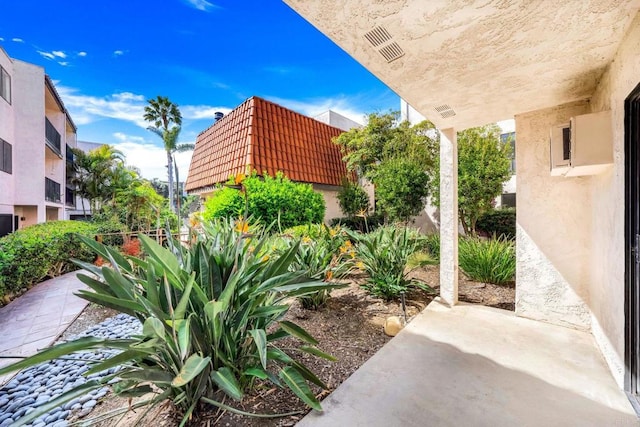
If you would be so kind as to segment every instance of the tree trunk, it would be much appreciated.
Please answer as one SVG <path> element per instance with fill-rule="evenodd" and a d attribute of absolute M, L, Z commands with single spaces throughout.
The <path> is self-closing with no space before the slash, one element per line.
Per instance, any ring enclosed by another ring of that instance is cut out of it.
<path fill-rule="evenodd" d="M 171 212 L 175 212 L 175 206 L 173 192 L 173 168 L 172 155 L 170 151 L 167 151 L 168 183 L 168 189 Z"/>
<path fill-rule="evenodd" d="M 181 197 L 182 195 L 180 191 L 180 186 L 179 173 L 177 163 L 174 158 L 173 160 L 174 164 L 176 183 L 176 212 L 178 216 L 178 222 L 180 226 L 181 202 Z"/>

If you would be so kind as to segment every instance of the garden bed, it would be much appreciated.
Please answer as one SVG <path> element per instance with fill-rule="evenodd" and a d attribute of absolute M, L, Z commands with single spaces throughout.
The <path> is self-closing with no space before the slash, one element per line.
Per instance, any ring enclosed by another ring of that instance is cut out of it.
<path fill-rule="evenodd" d="M 319 347 L 337 358 L 337 362 L 329 362 L 318 358 L 299 355 L 307 366 L 330 387 L 317 397 L 323 398 L 336 388 L 391 339 L 383 334 L 382 325 L 388 316 L 404 317 L 400 302 L 387 302 L 370 296 L 358 285 L 365 280 L 360 276 L 351 277 L 349 287 L 332 291 L 332 296 L 325 307 L 316 311 L 303 309 L 296 300 L 286 317 L 305 329 L 320 342 Z M 211 411 L 205 413 L 199 425 L 244 426 L 292 426 L 310 410 L 288 390 L 266 386 L 256 388 L 254 392 L 245 396 L 241 404 L 227 399 L 225 403 L 248 412 L 269 413 L 299 412 L 298 414 L 282 418 L 267 419 L 253 418 L 228 413 L 223 413 L 212 407 Z M 513 307 L 514 289 L 469 281 L 461 273 L 460 280 L 461 299 L 502 308 Z M 430 303 L 434 296 L 422 291 L 412 291 L 406 296 L 407 315 L 410 320 Z M 168 405 L 153 411 L 142 424 L 146 427 L 178 426 Z M 105 399 L 87 418 L 129 405 L 129 400 L 111 397 Z M 430 266 L 413 272 L 413 277 L 438 288 L 438 266 Z M 103 311 L 100 307 L 90 306 L 78 320 L 89 319 L 92 311 Z M 121 425 L 133 424 L 138 415 L 131 414 Z M 98 426 L 113 426 L 117 418 Z M 99 319 L 105 314 L 100 312 L 94 318 Z M 296 346 L 295 342 L 291 339 L 290 346 Z"/>

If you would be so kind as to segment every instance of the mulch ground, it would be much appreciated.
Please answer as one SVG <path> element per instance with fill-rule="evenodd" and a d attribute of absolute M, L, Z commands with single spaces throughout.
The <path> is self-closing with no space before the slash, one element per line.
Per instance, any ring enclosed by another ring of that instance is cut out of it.
<path fill-rule="evenodd" d="M 344 381 L 390 339 L 383 332 L 384 320 L 390 316 L 405 317 L 400 302 L 388 302 L 369 296 L 359 285 L 365 277 L 353 277 L 348 288 L 334 290 L 326 306 L 318 310 L 304 310 L 296 300 L 287 314 L 287 319 L 300 325 L 319 341 L 319 348 L 335 356 L 337 361 L 331 362 L 298 352 L 292 353 L 326 383 L 330 390 L 315 389 L 319 399 L 324 398 Z M 192 424 L 198 426 L 294 426 L 309 410 L 289 391 L 264 384 L 257 387 L 240 402 L 225 400 L 226 404 L 247 412 L 265 414 L 299 412 L 286 417 L 269 419 L 248 417 L 220 411 L 212 407 L 202 412 L 202 417 Z M 515 297 L 515 288 L 473 282 L 460 274 L 460 300 L 513 310 Z M 407 317 L 409 321 L 424 308 L 435 296 L 421 290 L 414 290 L 406 295 Z M 178 424 L 170 406 L 166 406 L 150 413 L 140 425 L 147 427 L 173 426 Z M 430 266 L 413 271 L 412 277 L 437 289 L 438 285 L 438 266 Z M 107 411 L 128 405 L 128 401 L 111 396 L 105 399 L 88 418 Z M 91 304 L 77 320 L 81 322 L 91 318 L 93 311 L 102 310 L 95 318 L 96 322 L 108 312 Z M 129 425 L 138 417 L 132 414 L 118 426 Z M 296 347 L 296 341 L 282 341 L 282 347 Z M 97 425 L 104 426 L 115 425 L 115 420 Z"/>

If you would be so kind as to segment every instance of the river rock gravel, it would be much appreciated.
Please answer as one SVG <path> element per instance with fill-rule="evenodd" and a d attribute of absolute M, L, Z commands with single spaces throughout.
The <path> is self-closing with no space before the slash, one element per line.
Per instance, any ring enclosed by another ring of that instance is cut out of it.
<path fill-rule="evenodd" d="M 116 368 L 87 376 L 83 375 L 90 369 L 91 362 L 98 362 L 114 354 L 115 350 L 96 350 L 96 351 L 76 353 L 63 358 L 40 364 L 22 371 L 0 389 L 0 427 L 8 427 L 20 418 L 42 405 L 77 386 L 84 384 L 88 379 L 98 379 L 115 372 Z M 64 427 L 68 425 L 67 420 L 74 416 L 82 417 L 87 415 L 102 397 L 108 393 L 108 387 L 102 387 L 52 410 L 33 421 L 29 426 L 38 427 L 50 426 L 55 427 Z M 63 341 L 71 341 L 76 338 L 88 336 L 109 339 L 128 338 L 141 332 L 141 325 L 136 318 L 123 314 L 119 314 L 91 327 L 82 333 Z"/>

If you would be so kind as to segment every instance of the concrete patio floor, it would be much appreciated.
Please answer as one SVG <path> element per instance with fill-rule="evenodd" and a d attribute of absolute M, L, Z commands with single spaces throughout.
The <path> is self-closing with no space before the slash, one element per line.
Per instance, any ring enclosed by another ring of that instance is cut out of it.
<path fill-rule="evenodd" d="M 436 300 L 347 380 L 323 401 L 324 413 L 312 412 L 298 423 L 298 427 L 352 426 L 636 426 L 640 424 L 624 392 L 619 389 L 612 377 L 590 334 L 517 317 L 512 312 L 474 305 L 462 304 L 450 309 Z"/>

